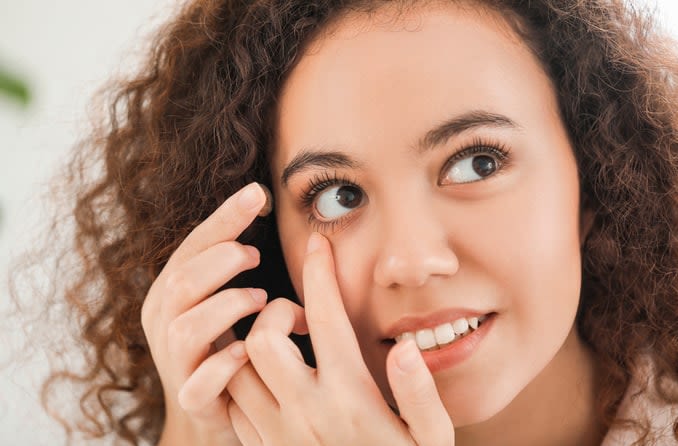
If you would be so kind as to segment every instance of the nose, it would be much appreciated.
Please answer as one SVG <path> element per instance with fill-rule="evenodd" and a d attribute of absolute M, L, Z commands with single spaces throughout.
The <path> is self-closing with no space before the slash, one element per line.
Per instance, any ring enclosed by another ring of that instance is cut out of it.
<path fill-rule="evenodd" d="M 381 234 L 380 247 L 374 267 L 374 280 L 377 285 L 387 288 L 400 287 L 421 287 L 433 276 L 452 276 L 459 270 L 459 262 L 457 256 L 451 247 L 443 214 L 439 215 L 428 200 L 416 200 L 409 203 L 420 203 L 414 206 L 403 206 L 401 200 L 392 212 L 384 212 L 384 223 L 380 229 Z"/>

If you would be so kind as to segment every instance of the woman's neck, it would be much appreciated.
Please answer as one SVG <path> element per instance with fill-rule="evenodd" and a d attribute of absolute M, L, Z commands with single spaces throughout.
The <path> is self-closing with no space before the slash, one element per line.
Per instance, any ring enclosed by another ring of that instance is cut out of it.
<path fill-rule="evenodd" d="M 559 352 L 549 364 L 506 408 L 489 420 L 478 424 L 456 429 L 456 446 L 497 445 L 507 446 L 530 445 L 579 446 L 599 446 L 604 436 L 605 432 L 595 412 L 594 400 L 595 392 L 594 386 L 596 369 L 594 355 L 583 343 L 574 328 Z"/>

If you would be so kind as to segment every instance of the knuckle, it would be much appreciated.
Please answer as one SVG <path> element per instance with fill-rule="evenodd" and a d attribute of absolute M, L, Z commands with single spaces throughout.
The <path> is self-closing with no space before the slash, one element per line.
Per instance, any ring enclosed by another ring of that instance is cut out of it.
<path fill-rule="evenodd" d="M 246 351 L 249 356 L 255 356 L 265 354 L 269 349 L 270 342 L 269 341 L 271 334 L 270 330 L 262 329 L 252 331 L 246 338 L 245 343 Z"/>
<path fill-rule="evenodd" d="M 294 323 L 295 317 L 293 308 L 289 305 L 291 302 L 283 298 L 276 298 L 264 306 L 255 324 L 253 332 L 262 331 L 272 331 L 276 329 L 282 330 L 289 325 Z"/>
<path fill-rule="evenodd" d="M 182 315 L 173 320 L 168 324 L 167 331 L 168 341 L 170 345 L 181 346 L 191 345 L 194 344 L 194 331 L 189 321 Z"/>
<path fill-rule="evenodd" d="M 183 269 L 178 269 L 167 275 L 165 283 L 166 298 L 173 302 L 186 296 L 190 296 L 194 287 L 192 278 Z"/>
<path fill-rule="evenodd" d="M 237 241 L 226 241 L 216 244 L 214 247 L 218 252 L 219 257 L 227 259 L 237 265 L 240 265 L 244 267 L 254 266 L 259 263 L 259 258 L 252 253 L 249 248 Z"/>
<path fill-rule="evenodd" d="M 227 371 L 234 374 L 237 370 L 238 360 L 236 360 L 231 352 L 232 345 L 229 345 L 228 347 L 211 356 L 207 358 L 206 362 L 212 367 L 216 370 L 220 370 L 222 374 Z"/>
<path fill-rule="evenodd" d="M 151 325 L 151 319 L 150 315 L 151 311 L 149 307 L 150 307 L 149 300 L 150 299 L 146 298 L 143 303 L 141 307 L 140 314 L 140 318 L 142 329 L 144 333 L 148 333 Z"/>
<path fill-rule="evenodd" d="M 269 305 L 276 308 L 280 307 L 281 308 L 287 308 L 291 309 L 291 304 L 293 303 L 289 300 L 283 297 L 277 297 L 271 301 Z"/>
<path fill-rule="evenodd" d="M 151 285 L 142 303 L 140 311 L 140 320 L 144 333 L 149 333 L 149 331 L 152 326 L 154 315 L 158 313 L 159 302 L 155 295 L 155 290 L 158 285 L 158 279 L 156 279 Z"/>
<path fill-rule="evenodd" d="M 194 413 L 196 405 L 194 390 L 190 383 L 191 382 L 186 382 L 178 394 L 177 397 L 179 404 L 184 411 L 188 413 Z"/>
<path fill-rule="evenodd" d="M 266 305 L 269 312 L 276 313 L 282 317 L 289 318 L 294 318 L 294 310 L 292 306 L 293 304 L 290 300 L 280 297 L 274 299 Z"/>
<path fill-rule="evenodd" d="M 225 290 L 223 300 L 229 303 L 221 307 L 230 312 L 234 312 L 238 314 L 243 314 L 259 308 L 259 304 L 252 298 L 252 296 L 248 290 L 240 288 L 230 288 Z"/>

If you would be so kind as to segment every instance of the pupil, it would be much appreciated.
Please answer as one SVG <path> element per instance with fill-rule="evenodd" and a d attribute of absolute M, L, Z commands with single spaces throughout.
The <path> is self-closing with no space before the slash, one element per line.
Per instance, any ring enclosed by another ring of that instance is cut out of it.
<path fill-rule="evenodd" d="M 357 189 L 353 187 L 349 186 L 342 186 L 336 193 L 336 199 L 339 204 L 345 207 L 354 207 L 360 204 L 361 192 Z"/>
<path fill-rule="evenodd" d="M 482 177 L 485 177 L 493 173 L 496 169 L 496 162 L 491 156 L 482 155 L 474 158 L 472 162 L 472 166 L 475 172 Z"/>

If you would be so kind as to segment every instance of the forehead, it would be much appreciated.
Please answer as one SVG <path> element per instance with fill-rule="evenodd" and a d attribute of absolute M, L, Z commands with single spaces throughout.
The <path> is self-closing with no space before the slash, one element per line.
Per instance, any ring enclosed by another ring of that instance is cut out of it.
<path fill-rule="evenodd" d="M 310 45 L 283 85 L 278 103 L 276 137 L 273 159 L 274 174 L 304 146 L 355 147 L 364 148 L 375 144 L 399 142 L 403 146 L 413 146 L 423 130 L 453 115 L 481 108 L 510 116 L 520 104 L 552 93 L 549 80 L 534 56 L 498 13 L 477 7 L 447 5 L 432 8 L 393 12 L 387 9 L 370 15 L 350 15 L 339 20 Z"/>

